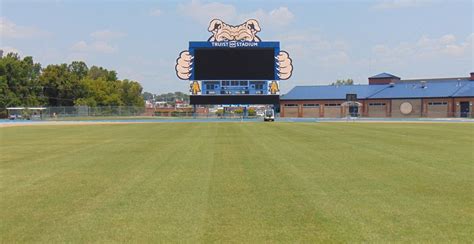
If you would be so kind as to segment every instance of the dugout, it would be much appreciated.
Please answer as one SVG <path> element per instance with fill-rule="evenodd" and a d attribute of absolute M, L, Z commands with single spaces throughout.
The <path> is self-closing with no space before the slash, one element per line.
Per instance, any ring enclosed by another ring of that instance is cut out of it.
<path fill-rule="evenodd" d="M 5 109 L 7 109 L 7 114 L 8 118 L 12 120 L 16 119 L 37 120 L 42 120 L 44 115 L 44 111 L 47 109 L 43 107 L 10 107 Z"/>

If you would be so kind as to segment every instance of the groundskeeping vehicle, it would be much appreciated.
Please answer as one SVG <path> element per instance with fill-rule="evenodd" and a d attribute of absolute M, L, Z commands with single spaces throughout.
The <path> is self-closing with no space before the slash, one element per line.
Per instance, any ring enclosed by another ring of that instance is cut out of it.
<path fill-rule="evenodd" d="M 273 109 L 266 109 L 264 113 L 264 121 L 274 121 L 275 119 L 275 114 Z"/>

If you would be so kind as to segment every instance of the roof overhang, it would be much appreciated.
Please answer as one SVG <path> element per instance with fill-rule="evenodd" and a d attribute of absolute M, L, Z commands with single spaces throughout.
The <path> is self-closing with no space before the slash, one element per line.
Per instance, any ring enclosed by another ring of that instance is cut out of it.
<path fill-rule="evenodd" d="M 10 107 L 5 109 L 10 110 L 26 110 L 24 109 L 33 110 L 46 110 L 46 108 L 44 107 Z"/>

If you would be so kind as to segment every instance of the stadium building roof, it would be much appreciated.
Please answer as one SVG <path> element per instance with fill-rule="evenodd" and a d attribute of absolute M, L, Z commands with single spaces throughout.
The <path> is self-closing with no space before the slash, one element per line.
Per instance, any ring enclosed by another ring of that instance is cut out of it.
<path fill-rule="evenodd" d="M 379 79 L 392 78 L 396 78 L 400 79 L 401 78 L 394 75 L 387 73 L 383 72 L 385 73 L 381 73 L 377 75 L 370 77 L 368 78 L 371 79 Z"/>
<path fill-rule="evenodd" d="M 281 100 L 339 100 L 346 99 L 346 94 L 351 93 L 357 94 L 358 99 L 372 99 L 423 98 L 428 97 L 432 98 L 459 97 L 470 97 L 474 96 L 474 81 L 470 81 L 469 78 L 448 78 L 444 79 L 426 79 L 402 81 L 390 84 L 374 85 L 349 85 L 337 86 L 333 85 L 311 86 L 297 86 L 281 97 Z"/>
<path fill-rule="evenodd" d="M 44 107 L 8 107 L 5 109 L 10 110 L 26 110 L 24 109 L 33 110 L 46 110 L 46 108 Z"/>
<path fill-rule="evenodd" d="M 472 82 L 467 82 L 469 83 L 465 85 L 460 88 L 453 96 L 454 97 L 474 97 L 474 81 L 470 81 Z"/>
<path fill-rule="evenodd" d="M 358 99 L 365 99 L 369 96 L 378 92 L 386 87 L 386 85 L 344 85 L 340 86 L 332 85 L 326 85 L 324 86 L 298 86 L 294 87 L 291 91 L 281 97 L 281 100 L 309 100 L 322 99 L 326 100 L 335 99 L 346 99 L 346 94 L 350 93 L 357 94 Z"/>
<path fill-rule="evenodd" d="M 454 80 L 435 81 L 431 82 L 427 81 L 420 81 L 418 82 L 414 81 L 397 83 L 393 85 L 388 85 L 386 88 L 375 94 L 370 95 L 369 98 L 412 98 L 435 97 L 451 97 L 460 89 L 464 86 L 471 82 L 465 80 L 464 82 L 459 80 L 454 79 Z"/>

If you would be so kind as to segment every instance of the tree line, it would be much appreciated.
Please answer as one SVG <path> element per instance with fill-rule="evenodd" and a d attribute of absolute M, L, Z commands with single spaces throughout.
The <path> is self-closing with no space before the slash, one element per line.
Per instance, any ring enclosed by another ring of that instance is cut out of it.
<path fill-rule="evenodd" d="M 41 64 L 34 62 L 33 58 L 29 56 L 22 58 L 17 54 L 10 53 L 0 58 L 0 109 L 3 110 L 8 107 L 27 106 L 79 106 L 83 105 L 90 106 L 144 106 L 144 100 L 142 94 L 143 87 L 137 82 L 126 79 L 119 80 L 115 71 L 96 66 L 88 67 L 83 61 L 74 61 L 69 64 L 51 64 L 42 69 Z"/>

